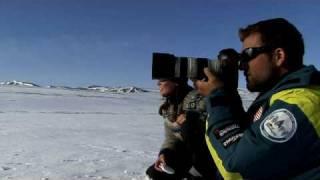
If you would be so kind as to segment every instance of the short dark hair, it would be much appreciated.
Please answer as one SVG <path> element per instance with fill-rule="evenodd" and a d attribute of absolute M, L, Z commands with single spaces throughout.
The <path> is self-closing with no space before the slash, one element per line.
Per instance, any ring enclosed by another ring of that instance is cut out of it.
<path fill-rule="evenodd" d="M 290 70 L 294 70 L 299 68 L 303 66 L 304 44 L 302 35 L 295 26 L 283 18 L 274 18 L 276 19 L 271 19 L 260 21 L 254 24 L 249 25 L 244 28 L 240 28 L 239 33 L 240 40 L 243 41 L 250 35 L 254 33 L 258 33 L 261 35 L 261 39 L 265 46 L 268 46 L 272 48 L 283 48 L 287 56 L 288 61 L 287 62 L 287 68 Z"/>

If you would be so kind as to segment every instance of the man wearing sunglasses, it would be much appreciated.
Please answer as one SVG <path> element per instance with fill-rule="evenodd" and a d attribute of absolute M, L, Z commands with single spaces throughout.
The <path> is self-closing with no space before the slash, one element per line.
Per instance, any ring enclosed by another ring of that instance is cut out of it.
<path fill-rule="evenodd" d="M 209 80 L 197 82 L 198 91 L 203 95 L 207 96 L 206 103 L 208 113 L 206 138 L 208 147 L 221 173 L 225 179 L 309 179 L 320 179 L 320 72 L 316 70 L 314 66 L 303 66 L 304 45 L 302 36 L 296 27 L 283 18 L 278 18 L 261 21 L 240 29 L 239 33 L 243 48 L 239 62 L 239 67 L 245 74 L 248 90 L 260 93 L 246 113 L 246 118 L 238 117 L 234 111 L 243 107 L 235 107 L 227 91 L 225 91 L 223 82 L 206 69 L 204 70 Z M 249 122 L 248 126 L 242 126 L 240 122 Z"/>

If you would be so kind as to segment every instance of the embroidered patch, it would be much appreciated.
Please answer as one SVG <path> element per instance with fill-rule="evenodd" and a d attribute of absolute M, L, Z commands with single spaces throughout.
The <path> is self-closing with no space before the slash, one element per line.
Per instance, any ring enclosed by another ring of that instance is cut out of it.
<path fill-rule="evenodd" d="M 215 130 L 214 133 L 217 139 L 221 139 L 220 138 L 225 136 L 226 134 L 230 134 L 229 133 L 234 131 L 235 130 L 240 129 L 240 126 L 237 124 L 228 124 L 228 125 L 221 127 L 220 128 Z"/>
<path fill-rule="evenodd" d="M 260 130 L 262 135 L 269 140 L 273 142 L 282 143 L 288 141 L 295 133 L 297 129 L 297 122 L 295 118 L 291 112 L 286 109 L 280 109 L 273 112 L 264 119 L 260 125 Z"/>
<path fill-rule="evenodd" d="M 228 138 L 224 141 L 222 143 L 225 148 L 226 148 L 231 145 L 238 141 L 239 139 L 240 141 L 240 139 L 243 135 L 243 133 L 238 133 L 240 134 L 236 134 Z"/>

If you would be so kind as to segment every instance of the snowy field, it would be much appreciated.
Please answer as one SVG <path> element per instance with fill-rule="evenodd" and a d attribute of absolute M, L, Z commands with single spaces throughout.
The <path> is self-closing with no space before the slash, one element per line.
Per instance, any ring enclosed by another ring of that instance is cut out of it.
<path fill-rule="evenodd" d="M 92 180 L 96 179 L 129 180 L 144 180 L 144 170 L 155 161 L 163 136 L 163 122 L 157 112 L 161 99 L 157 92 L 132 93 L 105 93 L 81 90 L 73 90 L 8 86 L 0 86 L 0 180 L 8 179 L 21 180 L 29 179 L 34 180 Z M 241 92 L 245 102 L 250 102 L 254 96 L 247 96 L 245 92 Z"/>

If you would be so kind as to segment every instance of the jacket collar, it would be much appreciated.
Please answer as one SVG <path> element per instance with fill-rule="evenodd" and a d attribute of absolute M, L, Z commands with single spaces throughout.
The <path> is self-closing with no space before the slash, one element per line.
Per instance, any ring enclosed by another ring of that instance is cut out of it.
<path fill-rule="evenodd" d="M 282 77 L 280 81 L 268 91 L 264 93 L 259 95 L 253 103 L 253 104 L 257 104 L 259 105 L 269 98 L 274 94 L 280 91 L 287 89 L 303 87 L 305 87 L 309 85 L 320 85 L 320 72 L 316 70 L 315 66 L 309 65 L 311 66 L 305 66 L 301 68 L 296 71 L 289 73 Z"/>

